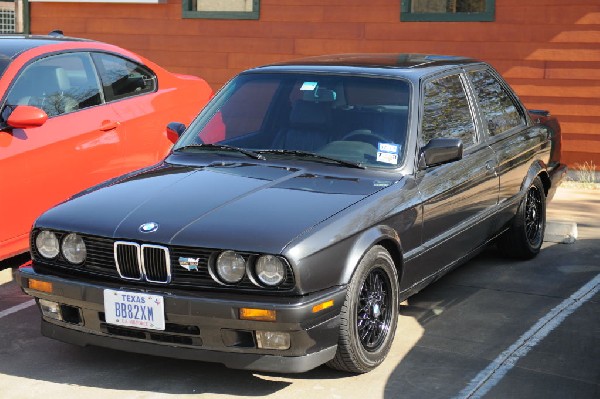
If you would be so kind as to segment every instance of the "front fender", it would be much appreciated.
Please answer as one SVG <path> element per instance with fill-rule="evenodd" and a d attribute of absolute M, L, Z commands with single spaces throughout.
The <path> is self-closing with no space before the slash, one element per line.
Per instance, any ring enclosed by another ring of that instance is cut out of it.
<path fill-rule="evenodd" d="M 348 284 L 359 263 L 367 251 L 374 245 L 381 244 L 388 249 L 396 263 L 401 262 L 402 244 L 397 232 L 391 227 L 386 225 L 376 225 L 318 251 L 305 256 L 298 256 L 305 248 L 298 246 L 289 249 L 285 254 L 286 258 L 291 262 L 296 272 L 296 284 L 302 294 L 321 290 L 333 286 L 342 286 Z"/>
<path fill-rule="evenodd" d="M 377 225 L 361 233 L 354 242 L 352 248 L 349 252 L 345 260 L 343 271 L 341 275 L 341 280 L 343 284 L 348 284 L 353 275 L 356 268 L 363 257 L 368 250 L 375 245 L 382 244 L 391 254 L 396 263 L 399 278 L 401 278 L 401 270 L 400 266 L 401 258 L 403 252 L 400 238 L 395 230 L 389 226 L 385 225 Z"/>

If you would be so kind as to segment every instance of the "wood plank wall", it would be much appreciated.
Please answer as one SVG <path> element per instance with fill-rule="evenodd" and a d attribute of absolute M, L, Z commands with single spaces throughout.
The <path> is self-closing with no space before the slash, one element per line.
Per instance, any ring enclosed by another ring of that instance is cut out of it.
<path fill-rule="evenodd" d="M 226 20 L 182 19 L 182 0 L 169 0 L 164 4 L 30 3 L 31 33 L 46 33 L 59 27 L 68 35 L 106 41 L 135 51 L 172 71 L 202 76 L 216 89 L 240 70 L 261 64 L 319 54 L 350 52 L 414 52 L 465 55 L 488 61 L 500 71 L 530 108 L 548 109 L 560 118 L 563 129 L 563 159 L 572 166 L 590 160 L 600 167 L 600 0 L 496 0 L 496 22 L 400 22 L 400 0 L 260 0 L 260 20 Z"/>

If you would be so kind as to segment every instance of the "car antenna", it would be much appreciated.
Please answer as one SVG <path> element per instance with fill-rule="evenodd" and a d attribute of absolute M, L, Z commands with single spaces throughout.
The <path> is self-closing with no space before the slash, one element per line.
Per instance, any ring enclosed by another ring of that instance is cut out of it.
<path fill-rule="evenodd" d="M 48 36 L 59 37 L 64 37 L 64 34 L 62 30 L 60 30 L 56 29 L 48 33 Z"/>

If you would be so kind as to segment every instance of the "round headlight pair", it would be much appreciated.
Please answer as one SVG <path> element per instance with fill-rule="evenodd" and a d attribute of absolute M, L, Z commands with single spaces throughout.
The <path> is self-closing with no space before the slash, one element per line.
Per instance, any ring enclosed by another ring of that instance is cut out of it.
<path fill-rule="evenodd" d="M 81 236 L 75 233 L 68 234 L 62 241 L 62 247 L 59 244 L 59 240 L 55 233 L 47 230 L 42 230 L 37 236 L 35 242 L 37 251 L 45 258 L 52 259 L 57 257 L 62 248 L 62 252 L 65 259 L 71 263 L 76 264 L 80 264 L 85 261 L 87 254 L 86 246 Z"/>
<path fill-rule="evenodd" d="M 275 286 L 281 284 L 285 278 L 285 267 L 282 261 L 278 258 L 272 255 L 264 255 L 259 257 L 255 263 L 254 269 L 254 273 L 251 273 L 251 279 L 256 285 Z M 223 251 L 217 258 L 215 268 L 218 280 L 226 284 L 234 284 L 240 282 L 243 278 L 246 272 L 246 262 L 243 256 L 233 251 Z"/>

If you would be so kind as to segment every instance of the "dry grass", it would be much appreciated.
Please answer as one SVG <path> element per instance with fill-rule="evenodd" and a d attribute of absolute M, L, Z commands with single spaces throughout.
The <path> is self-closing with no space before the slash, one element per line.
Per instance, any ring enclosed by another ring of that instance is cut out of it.
<path fill-rule="evenodd" d="M 572 170 L 573 174 L 566 179 L 562 184 L 567 187 L 583 189 L 590 190 L 596 190 L 600 189 L 600 182 L 597 178 L 596 165 L 591 161 L 587 162 L 587 161 L 582 164 L 576 164 Z"/>

